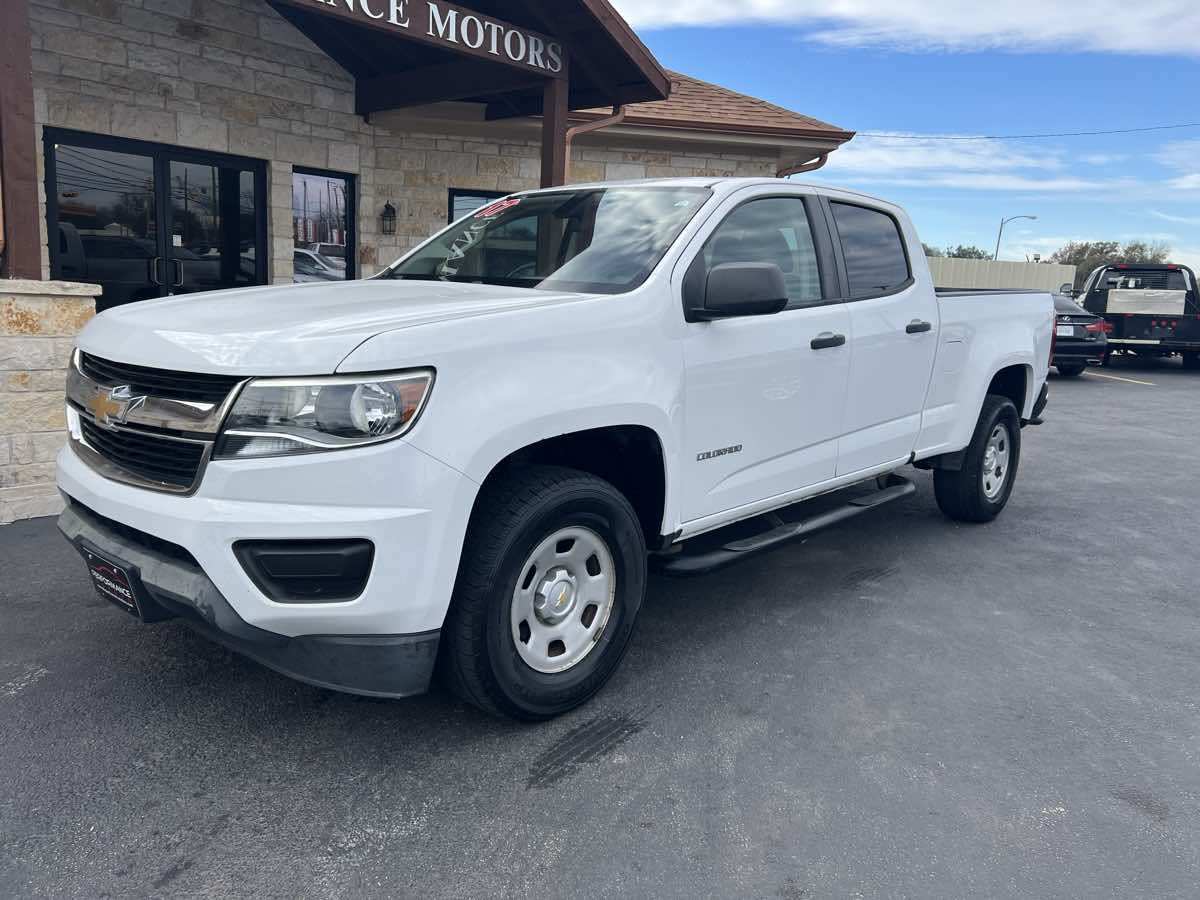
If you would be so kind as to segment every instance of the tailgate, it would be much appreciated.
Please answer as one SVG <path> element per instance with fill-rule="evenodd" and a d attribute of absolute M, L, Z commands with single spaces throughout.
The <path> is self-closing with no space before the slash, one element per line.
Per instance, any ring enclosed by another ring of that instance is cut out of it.
<path fill-rule="evenodd" d="M 1108 291 L 1106 312 L 1115 315 L 1140 315 L 1185 316 L 1187 292 L 1182 290 L 1112 289 Z"/>

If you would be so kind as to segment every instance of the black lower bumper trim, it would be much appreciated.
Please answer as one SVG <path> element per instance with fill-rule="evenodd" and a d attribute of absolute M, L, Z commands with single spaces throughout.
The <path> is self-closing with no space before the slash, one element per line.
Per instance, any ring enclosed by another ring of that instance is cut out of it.
<path fill-rule="evenodd" d="M 171 617 L 178 618 L 209 638 L 286 676 L 324 688 L 372 697 L 400 698 L 425 693 L 431 680 L 438 649 L 440 632 L 399 635 L 313 635 L 290 637 L 255 627 L 241 618 L 199 566 L 165 555 L 129 539 L 106 525 L 105 520 L 74 502 L 59 517 L 58 528 L 77 548 L 86 544 L 111 557 L 113 562 L 133 565 L 154 602 Z"/>

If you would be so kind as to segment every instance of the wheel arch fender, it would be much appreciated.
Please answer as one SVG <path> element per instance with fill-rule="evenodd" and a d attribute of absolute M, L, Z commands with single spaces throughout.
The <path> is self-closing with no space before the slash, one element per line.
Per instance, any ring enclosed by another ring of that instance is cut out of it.
<path fill-rule="evenodd" d="M 464 474 L 480 487 L 510 466 L 525 463 L 550 463 L 589 472 L 615 484 L 635 506 L 643 523 L 648 547 L 658 544 L 658 537 L 673 528 L 676 499 L 679 491 L 677 467 L 670 464 L 678 456 L 670 422 L 656 406 L 624 405 L 608 410 L 583 410 L 544 416 L 498 432 L 482 444 L 471 458 Z"/>

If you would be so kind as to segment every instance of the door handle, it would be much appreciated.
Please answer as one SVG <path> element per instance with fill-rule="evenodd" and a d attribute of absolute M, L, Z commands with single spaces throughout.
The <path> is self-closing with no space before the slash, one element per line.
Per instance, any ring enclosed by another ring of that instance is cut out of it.
<path fill-rule="evenodd" d="M 919 320 L 914 320 L 906 326 L 906 333 L 911 335 L 925 333 L 932 331 L 933 327 L 930 322 Z"/>
<path fill-rule="evenodd" d="M 176 266 L 177 277 L 171 287 L 182 287 L 184 279 L 183 265 L 181 260 L 177 259 L 173 259 L 169 260 Z"/>
<path fill-rule="evenodd" d="M 834 348 L 842 346 L 846 344 L 846 339 L 845 335 L 828 332 L 824 332 L 812 340 L 810 345 L 813 350 L 818 350 Z"/>
<path fill-rule="evenodd" d="M 150 280 L 160 286 L 164 284 L 163 280 L 159 274 L 159 264 L 163 261 L 163 257 L 154 257 L 149 260 L 149 270 Z"/>

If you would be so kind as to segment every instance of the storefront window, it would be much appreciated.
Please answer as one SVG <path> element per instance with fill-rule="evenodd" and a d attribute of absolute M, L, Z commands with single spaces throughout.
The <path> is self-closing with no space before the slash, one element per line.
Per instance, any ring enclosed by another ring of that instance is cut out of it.
<path fill-rule="evenodd" d="M 47 213 L 52 277 L 101 285 L 96 310 L 157 297 L 235 288 L 266 283 L 265 165 L 259 161 L 157 144 L 47 129 L 45 136 L 47 179 Z"/>
<path fill-rule="evenodd" d="M 354 180 L 352 176 L 340 174 L 297 169 L 293 173 L 292 204 L 293 208 L 294 282 L 335 281 L 355 278 Z"/>
<path fill-rule="evenodd" d="M 481 208 L 491 201 L 508 195 L 499 192 L 451 188 L 449 194 L 448 222 L 452 223 L 465 216 Z"/>

